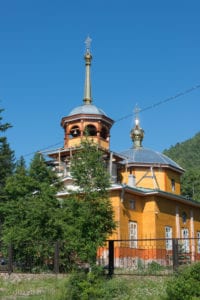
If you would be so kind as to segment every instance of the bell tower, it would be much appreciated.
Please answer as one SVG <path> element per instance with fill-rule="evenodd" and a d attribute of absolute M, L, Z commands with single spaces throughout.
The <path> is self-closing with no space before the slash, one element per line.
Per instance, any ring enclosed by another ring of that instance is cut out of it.
<path fill-rule="evenodd" d="M 99 108 L 94 105 L 92 99 L 91 76 L 91 66 L 92 56 L 90 48 L 91 42 L 90 36 L 85 40 L 86 48 L 84 57 L 85 63 L 85 78 L 84 93 L 83 104 L 75 108 L 70 112 L 68 116 L 63 117 L 61 121 L 61 125 L 64 130 L 64 147 L 65 149 L 79 146 L 82 140 L 87 137 L 89 139 L 98 144 L 99 147 L 103 149 L 109 150 L 110 146 L 110 130 L 112 126 L 114 121 L 107 116 L 103 110 Z"/>

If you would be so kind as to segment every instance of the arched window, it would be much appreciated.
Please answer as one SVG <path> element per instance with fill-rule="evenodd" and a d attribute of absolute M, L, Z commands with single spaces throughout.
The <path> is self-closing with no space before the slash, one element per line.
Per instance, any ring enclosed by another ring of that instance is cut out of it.
<path fill-rule="evenodd" d="M 183 224 L 185 224 L 187 220 L 187 215 L 185 211 L 182 213 L 182 220 Z"/>
<path fill-rule="evenodd" d="M 70 131 L 70 137 L 74 137 L 72 138 L 80 136 L 80 130 L 78 126 L 76 125 L 72 127 Z"/>
<path fill-rule="evenodd" d="M 85 127 L 84 134 L 85 135 L 92 136 L 96 136 L 97 134 L 97 130 L 95 126 L 93 125 L 88 125 Z"/>
<path fill-rule="evenodd" d="M 106 127 L 102 127 L 100 134 L 100 135 L 103 139 L 107 139 L 108 135 L 108 129 Z"/>

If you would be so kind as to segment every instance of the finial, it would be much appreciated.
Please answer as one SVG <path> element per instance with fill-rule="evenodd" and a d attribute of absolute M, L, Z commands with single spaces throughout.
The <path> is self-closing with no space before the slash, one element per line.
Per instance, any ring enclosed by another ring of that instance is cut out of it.
<path fill-rule="evenodd" d="M 141 109 L 139 108 L 137 104 L 136 105 L 134 110 L 135 118 L 135 125 L 138 126 L 139 126 L 139 113 Z"/>
<path fill-rule="evenodd" d="M 139 122 L 139 116 L 140 108 L 136 105 L 134 110 L 135 116 L 135 126 L 131 131 L 131 135 L 130 133 L 133 143 L 134 141 L 134 148 L 141 148 L 142 146 L 142 142 L 144 135 L 144 130 L 140 127 Z"/>
<path fill-rule="evenodd" d="M 90 104 L 92 103 L 91 88 L 90 70 L 91 63 L 92 57 L 92 56 L 90 52 L 90 47 L 92 39 L 88 36 L 86 40 L 85 39 L 86 48 L 86 52 L 84 56 L 85 60 L 86 71 L 85 76 L 85 81 L 84 96 L 84 100 L 83 98 L 84 104 Z"/>
<path fill-rule="evenodd" d="M 90 48 L 92 40 L 89 36 L 89 34 L 85 41 L 86 49 L 86 53 L 90 53 Z"/>

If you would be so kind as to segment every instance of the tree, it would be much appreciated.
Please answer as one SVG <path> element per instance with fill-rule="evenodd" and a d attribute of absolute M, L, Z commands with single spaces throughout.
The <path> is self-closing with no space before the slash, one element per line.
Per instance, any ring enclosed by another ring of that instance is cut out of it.
<path fill-rule="evenodd" d="M 190 169 L 186 171 L 182 178 L 182 186 L 181 190 L 183 195 L 188 197 L 194 200 L 199 201 L 200 201 L 200 170 L 192 169 Z"/>
<path fill-rule="evenodd" d="M 113 210 L 109 198 L 110 178 L 103 159 L 103 152 L 96 147 L 98 146 L 87 140 L 82 143 L 81 150 L 77 151 L 71 161 L 71 172 L 74 182 L 77 186 L 77 192 L 71 192 L 64 202 L 63 206 L 66 211 L 68 211 L 68 225 L 72 229 L 73 234 L 70 238 L 71 243 L 73 244 L 74 250 L 80 260 L 93 264 L 96 262 L 96 255 L 98 247 L 103 246 L 106 240 L 116 227 L 114 220 Z"/>
<path fill-rule="evenodd" d="M 193 199 L 200 202 L 200 157 L 199 153 L 200 149 L 200 132 L 193 137 L 181 143 L 177 143 L 176 145 L 171 147 L 167 150 L 164 150 L 164 154 L 168 156 L 179 164 L 183 168 L 185 169 L 185 172 L 181 179 L 181 192 L 183 195 Z"/>
<path fill-rule="evenodd" d="M 15 252 L 15 259 L 18 261 L 26 261 L 28 257 L 35 264 L 44 264 L 44 261 L 50 258 L 53 254 L 50 250 L 52 244 L 60 240 L 60 256 L 63 268 L 71 268 L 74 263 L 83 262 L 88 262 L 93 265 L 96 261 L 96 257 L 97 249 L 104 244 L 108 236 L 115 228 L 115 223 L 113 219 L 113 210 L 109 199 L 108 189 L 110 185 L 109 176 L 104 164 L 102 157 L 103 153 L 94 145 L 87 141 L 82 144 L 82 149 L 75 154 L 71 162 L 71 173 L 77 188 L 77 192 L 70 192 L 66 198 L 61 201 L 57 199 L 57 192 L 61 189 L 61 185 L 55 174 L 47 165 L 43 157 L 39 154 L 35 155 L 28 169 L 26 167 L 23 158 L 17 163 L 15 172 L 12 176 L 8 178 L 6 185 L 7 200 L 0 204 L 0 213 L 4 221 L 2 227 L 2 233 L 3 241 L 7 244 L 12 242 Z"/>
<path fill-rule="evenodd" d="M 23 157 L 17 164 L 15 172 L 7 181 L 6 188 L 7 200 L 0 204 L 0 211 L 4 218 L 4 221 L 2 227 L 2 233 L 3 241 L 7 244 L 12 242 L 16 255 L 17 261 L 24 261 L 28 258 L 31 259 L 33 264 L 42 263 L 50 256 L 49 251 L 51 243 L 55 243 L 58 239 L 62 239 L 65 225 L 61 221 L 61 211 L 60 204 L 56 197 L 56 194 L 60 185 L 56 186 L 56 176 L 49 168 L 40 154 L 36 154 L 31 163 L 29 169 L 26 169 Z"/>
<path fill-rule="evenodd" d="M 1 109 L 0 110 L 0 199 L 5 198 L 5 196 L 4 189 L 7 178 L 9 176 L 12 174 L 14 167 L 14 153 L 10 148 L 9 143 L 8 145 L 7 139 L 4 134 L 7 130 L 8 129 L 12 127 L 9 123 L 2 123 L 3 117 L 2 119 L 1 113 L 5 110 Z"/>

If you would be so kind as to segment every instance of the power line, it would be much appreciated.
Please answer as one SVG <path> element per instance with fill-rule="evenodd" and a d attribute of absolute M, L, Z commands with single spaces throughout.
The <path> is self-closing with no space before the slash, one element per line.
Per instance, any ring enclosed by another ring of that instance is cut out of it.
<path fill-rule="evenodd" d="M 200 84 L 199 84 L 197 85 L 196 85 L 182 92 L 178 93 L 173 96 L 172 96 L 160 101 L 146 107 L 142 109 L 140 109 L 140 112 L 143 112 L 147 110 L 152 109 L 167 102 L 174 100 L 180 97 L 192 92 L 197 89 L 200 88 Z M 132 114 L 129 114 L 116 120 L 115 123 L 119 122 L 125 119 L 132 117 L 134 113 L 130 113 Z"/>
<path fill-rule="evenodd" d="M 140 113 L 154 108 L 161 105 L 171 101 L 176 100 L 176 99 L 192 92 L 195 90 L 200 88 L 200 84 L 198 84 L 194 86 L 182 92 L 181 92 L 169 97 L 157 102 L 156 102 L 153 104 L 143 108 L 144 109 L 140 109 Z M 120 118 L 116 120 L 115 119 L 115 123 L 119 122 L 125 119 L 129 118 L 133 116 L 134 112 L 132 113 L 127 115 Z M 53 147 L 58 145 L 62 143 L 63 142 L 58 142 L 58 143 L 51 145 L 48 146 L 44 148 L 39 150 L 39 152 L 49 149 L 51 147 Z M 33 152 L 23 155 L 25 157 L 35 154 L 36 150 L 35 152 Z"/>
<path fill-rule="evenodd" d="M 52 147 L 54 147 L 61 144 L 63 142 L 60 142 L 53 144 L 41 149 L 27 154 L 23 155 L 25 157 L 35 154 L 37 152 L 41 152 L 46 150 Z"/>

